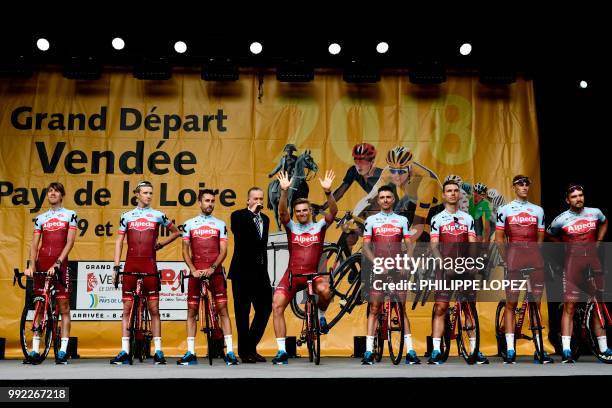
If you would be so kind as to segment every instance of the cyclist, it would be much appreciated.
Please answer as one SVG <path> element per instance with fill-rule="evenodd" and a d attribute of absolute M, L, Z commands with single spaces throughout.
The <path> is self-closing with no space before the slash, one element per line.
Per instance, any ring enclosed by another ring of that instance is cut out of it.
<path fill-rule="evenodd" d="M 185 222 L 182 235 L 183 239 L 182 252 L 183 258 L 190 270 L 188 289 L 187 343 L 188 349 L 184 356 L 177 361 L 177 365 L 190 365 L 197 364 L 197 357 L 195 351 L 196 320 L 200 300 L 201 282 L 200 278 L 205 277 L 210 279 L 209 287 L 215 303 L 215 308 L 219 315 L 227 350 L 225 360 L 227 365 L 237 365 L 238 361 L 233 351 L 232 330 L 227 305 L 227 283 L 221 265 L 227 254 L 227 228 L 225 223 L 212 215 L 215 204 L 215 192 L 209 189 L 200 190 L 198 199 L 200 206 L 201 214 Z"/>
<path fill-rule="evenodd" d="M 444 210 L 431 218 L 431 226 L 430 243 L 434 256 L 442 259 L 464 257 L 469 256 L 469 243 L 476 243 L 476 235 L 474 229 L 474 220 L 470 215 L 458 209 L 460 194 L 460 186 L 456 180 L 450 179 L 445 181 L 442 188 L 444 201 Z M 451 291 L 447 290 L 435 290 L 434 316 L 432 322 L 432 335 L 433 349 L 427 364 L 443 364 L 441 349 L 441 340 L 444 333 L 445 319 L 449 306 Z M 479 351 L 475 358 L 476 364 L 489 364 L 489 359 Z M 446 279 L 458 278 L 459 274 L 453 271 L 446 270 Z M 474 350 L 476 343 L 476 337 L 470 332 L 470 349 Z M 438 271 L 436 280 L 441 281 L 444 277 L 445 271 Z"/>
<path fill-rule="evenodd" d="M 436 174 L 421 164 L 414 161 L 412 152 L 407 147 L 396 146 L 387 153 L 386 160 L 387 164 L 378 181 L 367 196 L 357 204 L 354 214 L 358 215 L 366 208 L 376 201 L 378 189 L 382 186 L 391 183 L 399 188 L 403 195 L 395 204 L 394 211 L 399 214 L 411 214 L 414 207 L 414 213 L 411 224 L 411 238 L 413 242 L 417 241 L 422 233 L 431 209 L 441 203 L 440 191 L 441 184 Z"/>
<path fill-rule="evenodd" d="M 374 264 L 376 258 L 394 258 L 401 253 L 402 240 L 410 249 L 410 233 L 407 218 L 392 212 L 395 199 L 392 188 L 388 186 L 382 186 L 377 190 L 378 198 L 378 204 L 381 209 L 380 213 L 367 217 L 365 225 L 363 254 L 370 263 Z M 366 348 L 362 361 L 362 365 L 372 365 L 374 362 L 373 347 L 378 316 L 381 310 L 385 292 L 371 287 L 369 297 L 369 313 L 367 325 Z M 404 306 L 404 340 L 407 350 L 405 364 L 421 364 L 413 347 L 409 320 L 405 313 Z M 405 292 L 398 297 L 405 304 Z M 393 269 L 388 269 L 383 273 L 393 273 Z M 402 273 L 395 275 L 401 277 Z"/>
<path fill-rule="evenodd" d="M 600 209 L 585 207 L 584 189 L 581 185 L 572 184 L 566 191 L 566 200 L 570 208 L 555 218 L 547 229 L 548 236 L 551 240 L 567 242 L 564 266 L 563 284 L 564 288 L 564 306 L 561 324 L 563 356 L 562 363 L 574 363 L 575 361 L 570 348 L 576 302 L 581 298 L 579 289 L 584 283 L 584 272 L 586 268 L 591 267 L 594 273 L 597 296 L 602 296 L 604 289 L 604 280 L 602 268 L 597 251 L 599 244 L 604 238 L 607 231 L 608 221 Z M 612 350 L 608 347 L 605 328 L 601 327 L 599 320 L 595 318 L 595 329 L 600 350 L 607 355 L 612 355 Z"/>
<path fill-rule="evenodd" d="M 62 206 L 65 193 L 65 187 L 60 182 L 51 182 L 47 188 L 47 201 L 51 208 L 34 219 L 34 231 L 30 251 L 30 258 L 28 266 L 24 272 L 26 276 L 33 277 L 35 271 L 41 272 L 46 271 L 48 275 L 54 276 L 56 267 L 60 269 L 57 278 L 61 283 L 55 285 L 55 296 L 61 316 L 61 346 L 55 360 L 56 364 L 67 364 L 67 349 L 70 331 L 70 307 L 69 303 L 71 290 L 68 269 L 68 255 L 74 244 L 76 235 L 77 223 L 77 216 L 75 212 L 67 209 Z M 24 360 L 25 365 L 39 358 L 40 333 L 34 333 L 30 359 Z M 33 290 L 36 296 L 42 295 L 45 277 L 37 274 L 34 278 Z"/>
<path fill-rule="evenodd" d="M 273 302 L 273 315 L 274 329 L 278 346 L 278 351 L 271 363 L 276 364 L 288 364 L 288 356 L 285 347 L 286 326 L 283 312 L 296 293 L 306 288 L 308 278 L 298 275 L 318 272 L 318 268 L 323 249 L 325 233 L 329 225 L 333 222 L 337 212 L 337 206 L 330 189 L 335 176 L 332 170 L 326 172 L 324 179 L 319 179 L 326 196 L 329 209 L 324 218 L 314 224 L 312 220 L 312 209 L 308 200 L 300 198 L 294 202 L 293 207 L 297 223 L 291 220 L 289 213 L 287 201 L 287 191 L 293 179 L 289 179 L 286 172 L 279 172 L 278 177 L 281 194 L 279 205 L 279 216 L 286 230 L 289 248 L 289 264 L 287 270 L 274 291 Z M 332 298 L 328 276 L 318 276 L 313 281 L 314 290 L 319 298 L 318 304 L 320 327 L 322 333 L 328 332 L 327 323 L 324 314 Z M 292 275 L 291 283 L 289 279 L 290 271 Z"/>
<path fill-rule="evenodd" d="M 487 193 L 488 187 L 482 183 L 476 183 L 473 187 L 473 194 L 469 201 L 469 213 L 475 221 L 475 230 L 478 242 L 488 243 L 491 236 L 491 227 L 490 223 L 491 217 L 491 211 L 490 204 L 487 198 Z"/>
<path fill-rule="evenodd" d="M 499 245 L 501 254 L 506 264 L 508 273 L 506 279 L 513 280 L 523 279 L 519 269 L 526 268 L 535 268 L 530 277 L 533 294 L 539 309 L 541 297 L 544 289 L 544 263 L 538 244 L 543 242 L 545 233 L 543 209 L 527 200 L 531 182 L 527 176 L 517 174 L 513 179 L 512 184 L 516 199 L 497 210 L 497 218 L 495 240 Z M 506 292 L 505 325 L 505 334 L 507 353 L 504 359 L 504 364 L 514 364 L 516 356 L 514 344 L 515 312 L 520 291 L 507 288 Z M 544 353 L 544 363 L 553 363 L 554 361 L 548 354 Z M 506 238 L 509 244 L 506 252 L 505 250 Z M 537 351 L 534 355 L 534 360 L 538 359 Z"/>
<path fill-rule="evenodd" d="M 151 275 L 144 278 L 143 283 L 143 292 L 147 298 L 147 305 L 151 318 L 151 326 L 155 349 L 154 360 L 155 364 L 165 364 L 166 360 L 161 349 L 161 324 L 159 310 L 159 279 L 157 275 L 156 251 L 172 242 L 180 235 L 180 231 L 166 216 L 163 212 L 150 208 L 153 195 L 153 185 L 147 181 L 142 181 L 136 187 L 134 192 L 137 202 L 137 207 L 122 214 L 114 251 L 114 280 L 119 279 L 117 274 L 121 269 L 120 262 L 124 241 L 127 235 L 127 243 L 128 249 L 124 268 L 125 272 L 144 273 Z M 123 275 L 122 288 L 123 313 L 122 320 L 122 349 L 115 358 L 110 361 L 111 364 L 129 364 L 129 321 L 133 300 L 133 295 L 136 288 L 137 278 L 129 275 Z M 160 227 L 169 227 L 170 233 L 167 239 L 163 241 L 157 241 Z"/>

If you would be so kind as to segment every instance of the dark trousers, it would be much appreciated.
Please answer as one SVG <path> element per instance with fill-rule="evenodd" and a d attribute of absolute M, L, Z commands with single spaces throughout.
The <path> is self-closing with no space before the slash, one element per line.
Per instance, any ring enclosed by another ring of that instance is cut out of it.
<path fill-rule="evenodd" d="M 232 287 L 236 325 L 238 334 L 238 354 L 243 357 L 255 352 L 256 348 L 264 333 L 272 310 L 272 287 L 267 279 L 263 279 L 256 282 L 249 282 L 232 280 Z M 255 312 L 254 318 L 249 326 L 249 321 L 251 305 L 253 305 Z"/>

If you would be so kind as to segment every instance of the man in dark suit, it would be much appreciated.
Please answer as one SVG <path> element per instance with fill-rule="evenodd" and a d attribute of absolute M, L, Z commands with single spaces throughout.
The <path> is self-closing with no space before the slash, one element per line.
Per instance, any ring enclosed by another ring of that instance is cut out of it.
<path fill-rule="evenodd" d="M 267 248 L 269 221 L 269 217 L 262 213 L 264 196 L 262 189 L 253 186 L 248 192 L 247 208 L 234 211 L 231 215 L 231 230 L 234 235 L 234 250 L 228 278 L 232 280 L 232 288 L 236 323 L 238 335 L 238 353 L 243 363 L 265 362 L 267 360 L 256 352 L 256 348 L 264 333 L 272 308 L 272 289 L 267 269 Z M 249 318 L 252 303 L 255 313 L 252 323 L 249 327 Z"/>

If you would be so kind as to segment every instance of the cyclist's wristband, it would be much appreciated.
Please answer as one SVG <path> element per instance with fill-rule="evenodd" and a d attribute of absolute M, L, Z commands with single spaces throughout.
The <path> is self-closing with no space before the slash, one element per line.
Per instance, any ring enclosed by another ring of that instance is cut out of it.
<path fill-rule="evenodd" d="M 62 261 L 58 258 L 55 262 L 55 264 L 60 265 L 62 264 Z"/>
<path fill-rule="evenodd" d="M 218 265 L 214 264 L 212 264 L 211 267 L 212 270 L 213 268 L 213 272 L 217 269 Z"/>
<path fill-rule="evenodd" d="M 115 266 L 113 266 L 113 271 L 116 272 L 120 272 L 121 268 L 121 266 L 119 265 Z"/>
<path fill-rule="evenodd" d="M 331 190 L 329 191 L 324 191 L 324 192 L 326 196 L 331 194 Z"/>

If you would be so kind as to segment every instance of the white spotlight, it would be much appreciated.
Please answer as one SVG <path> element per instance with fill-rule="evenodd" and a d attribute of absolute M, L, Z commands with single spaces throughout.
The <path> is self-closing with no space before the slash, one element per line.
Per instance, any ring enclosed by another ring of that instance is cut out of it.
<path fill-rule="evenodd" d="M 178 41 L 174 44 L 174 48 L 176 52 L 181 54 L 187 51 L 187 46 L 185 42 L 182 41 Z"/>
<path fill-rule="evenodd" d="M 339 54 L 341 50 L 341 46 L 337 43 L 331 43 L 328 48 L 329 53 L 333 55 L 335 55 Z"/>
<path fill-rule="evenodd" d="M 250 46 L 250 50 L 252 54 L 259 54 L 262 52 L 263 48 L 262 44 L 258 42 L 252 42 Z"/>
<path fill-rule="evenodd" d="M 383 54 L 387 52 L 389 48 L 389 47 L 388 43 L 384 42 L 380 42 L 376 47 L 377 52 L 381 54 Z"/>
<path fill-rule="evenodd" d="M 472 50 L 472 45 L 469 43 L 465 43 L 461 45 L 460 50 L 461 55 L 462 55 L 466 56 L 470 54 Z"/>
<path fill-rule="evenodd" d="M 47 51 L 50 47 L 50 44 L 48 40 L 44 38 L 39 38 L 36 43 L 39 50 L 43 51 Z"/>
<path fill-rule="evenodd" d="M 123 39 L 118 37 L 117 37 L 112 40 L 112 45 L 115 50 L 121 50 L 125 47 L 125 43 Z"/>

